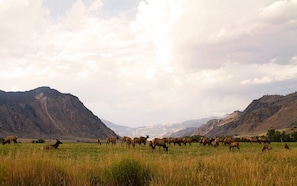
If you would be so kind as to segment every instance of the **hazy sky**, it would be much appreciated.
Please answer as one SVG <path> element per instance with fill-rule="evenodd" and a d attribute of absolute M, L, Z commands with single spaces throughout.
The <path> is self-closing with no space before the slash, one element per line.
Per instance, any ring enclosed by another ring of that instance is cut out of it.
<path fill-rule="evenodd" d="M 101 0 L 0 0 L 0 89 L 4 91 L 26 91 L 42 86 L 48 86 L 63 93 L 70 93 L 78 97 L 86 107 L 99 117 L 121 125 L 136 126 L 171 123 L 211 116 L 220 116 L 238 110 L 243 111 L 253 99 L 257 99 L 264 95 L 279 94 L 284 95 L 297 91 L 297 0 L 274 1 L 270 0 L 248 0 L 244 1 L 230 0 Z"/>

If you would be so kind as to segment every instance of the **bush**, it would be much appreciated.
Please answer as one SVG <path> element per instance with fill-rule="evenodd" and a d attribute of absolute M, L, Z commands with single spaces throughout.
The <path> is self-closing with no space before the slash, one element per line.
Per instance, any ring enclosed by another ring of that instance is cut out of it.
<path fill-rule="evenodd" d="M 122 161 L 116 162 L 109 167 L 105 169 L 104 174 L 105 181 L 107 186 L 108 185 L 129 186 L 149 185 L 149 183 L 152 177 L 152 173 L 149 168 L 142 165 L 138 162 L 134 160 L 127 159 L 123 159 Z"/>

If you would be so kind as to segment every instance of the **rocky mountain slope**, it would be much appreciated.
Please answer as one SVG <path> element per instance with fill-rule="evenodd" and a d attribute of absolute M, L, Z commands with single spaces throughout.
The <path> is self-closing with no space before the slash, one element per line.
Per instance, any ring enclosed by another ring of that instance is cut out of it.
<path fill-rule="evenodd" d="M 115 132 L 106 126 L 102 121 L 83 105 L 83 103 L 76 97 L 70 94 L 63 94 L 55 90 L 48 87 L 41 87 L 36 89 L 24 92 L 8 92 L 0 91 L 0 137 L 12 134 L 16 135 L 20 138 L 44 138 L 42 139 L 51 138 L 67 139 L 88 138 L 97 138 L 104 139 L 109 136 L 116 136 Z"/>
<path fill-rule="evenodd" d="M 192 135 L 203 135 L 212 137 L 214 136 L 227 135 L 234 136 L 255 135 L 264 134 L 270 129 L 280 130 L 297 128 L 297 92 L 284 96 L 278 95 L 266 95 L 257 100 L 253 100 L 243 112 L 236 111 L 229 115 L 225 118 L 221 119 L 210 120 L 195 131 Z"/>

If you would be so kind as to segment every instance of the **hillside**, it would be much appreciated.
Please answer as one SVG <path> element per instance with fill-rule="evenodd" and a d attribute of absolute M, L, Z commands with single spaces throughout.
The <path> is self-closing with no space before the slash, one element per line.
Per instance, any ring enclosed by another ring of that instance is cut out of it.
<path fill-rule="evenodd" d="M 63 94 L 55 90 L 48 87 L 41 87 L 33 90 L 22 92 L 8 92 L 0 91 L 0 137 L 4 137 L 11 134 L 16 135 L 20 138 L 53 138 L 66 139 L 89 138 L 97 138 L 104 139 L 109 136 L 116 136 L 116 134 L 110 129 L 96 116 L 89 110 L 88 110 L 78 98 L 70 94 Z"/>
<path fill-rule="evenodd" d="M 257 100 L 253 100 L 243 112 L 237 111 L 229 115 L 223 119 L 210 121 L 198 128 L 193 134 L 205 135 L 210 137 L 224 135 L 236 136 L 253 135 L 257 135 L 265 133 L 270 129 L 282 130 L 287 129 L 292 129 L 297 127 L 297 92 L 285 96 L 277 95 L 266 95 Z"/>

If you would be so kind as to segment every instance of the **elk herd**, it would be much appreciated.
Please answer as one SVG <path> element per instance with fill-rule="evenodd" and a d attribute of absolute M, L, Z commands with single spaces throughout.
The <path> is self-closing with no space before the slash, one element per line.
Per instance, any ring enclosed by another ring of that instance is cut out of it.
<path fill-rule="evenodd" d="M 189 144 L 191 146 L 194 141 L 192 138 L 191 137 L 177 138 L 172 137 L 156 138 L 151 139 L 153 140 L 149 140 L 149 135 L 137 137 L 132 138 L 127 136 L 119 137 L 120 136 L 114 137 L 110 137 L 106 138 L 106 145 L 115 145 L 118 139 L 121 141 L 121 144 L 125 144 L 129 150 L 132 146 L 134 149 L 136 145 L 144 145 L 148 144 L 153 153 L 156 149 L 156 146 L 159 147 L 159 153 L 161 148 L 168 153 L 168 149 L 171 144 L 174 146 L 180 146 Z M 228 146 L 231 151 L 235 149 L 240 150 L 239 142 L 250 143 L 255 143 L 264 144 L 261 151 L 267 151 L 273 149 L 270 146 L 270 139 L 266 137 L 243 137 L 239 138 L 229 137 L 222 137 L 210 138 L 201 136 L 200 140 L 195 140 L 197 142 L 199 142 L 200 146 L 211 146 L 215 148 L 218 148 L 220 144 L 224 146 Z M 17 144 L 17 136 L 8 136 L 2 140 L 2 145 L 9 144 L 12 142 Z M 57 149 L 59 145 L 63 143 L 56 138 L 56 143 L 51 145 L 42 146 L 40 149 L 46 150 Z M 283 144 L 285 150 L 289 150 L 289 147 L 287 143 Z M 100 139 L 95 139 L 95 143 L 102 145 Z"/>

